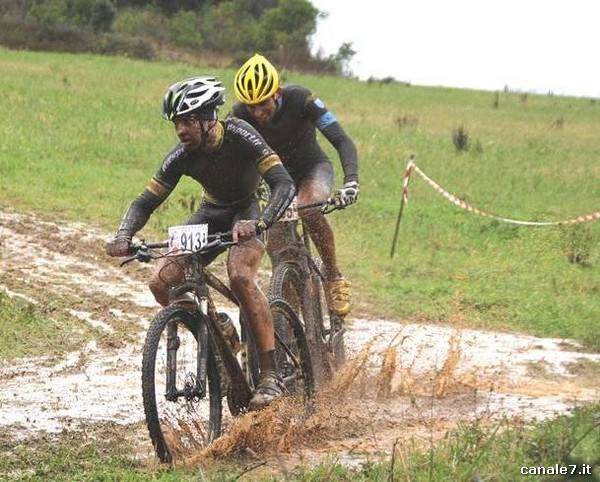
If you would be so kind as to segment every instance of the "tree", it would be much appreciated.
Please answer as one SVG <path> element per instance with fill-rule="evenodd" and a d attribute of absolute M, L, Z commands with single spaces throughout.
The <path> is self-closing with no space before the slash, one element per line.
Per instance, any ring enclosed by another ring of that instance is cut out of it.
<path fill-rule="evenodd" d="M 249 15 L 258 20 L 266 9 L 272 8 L 276 6 L 279 0 L 243 0 L 243 8 Z"/>
<path fill-rule="evenodd" d="M 336 57 L 332 56 L 325 61 L 313 58 L 310 52 L 309 37 L 315 32 L 317 19 L 321 13 L 307 0 L 0 0 L 0 16 L 27 18 L 40 30 L 54 32 L 57 28 L 90 35 L 93 43 L 94 39 L 90 29 L 97 33 L 113 32 L 124 38 L 141 37 L 150 45 L 162 44 L 174 48 L 201 49 L 226 55 L 236 62 L 246 58 L 255 52 L 259 52 L 269 57 L 281 67 L 332 71 L 331 66 L 339 70 L 354 53 L 348 44 Z M 77 41 L 70 40 L 83 51 L 86 47 Z M 63 48 L 63 42 L 55 44 L 57 48 Z"/>
<path fill-rule="evenodd" d="M 228 1 L 223 1 L 208 10 L 202 21 L 202 36 L 206 46 L 220 52 L 234 54 L 242 49 L 251 42 L 249 33 L 255 22 L 252 18 L 241 6 L 245 0 L 230 0 Z"/>
<path fill-rule="evenodd" d="M 279 0 L 276 6 L 265 10 L 253 32 L 254 50 L 262 52 L 271 56 L 282 66 L 290 67 L 304 65 L 310 57 L 310 51 L 308 39 L 316 30 L 316 19 L 319 12 L 308 0 Z"/>
<path fill-rule="evenodd" d="M 352 76 L 353 74 L 349 66 L 350 62 L 356 53 L 352 46 L 352 42 L 346 42 L 339 47 L 338 51 L 334 57 L 334 61 L 339 65 L 343 74 L 347 76 Z"/>
<path fill-rule="evenodd" d="M 199 11 L 207 4 L 213 3 L 205 0 L 154 0 L 153 4 L 161 10 L 165 15 L 170 16 L 176 13 L 181 10 L 190 11 Z"/>
<path fill-rule="evenodd" d="M 111 30 L 111 27 L 116 15 L 116 11 L 112 4 L 109 0 L 97 0 L 92 8 L 90 21 L 95 32 L 107 32 Z"/>

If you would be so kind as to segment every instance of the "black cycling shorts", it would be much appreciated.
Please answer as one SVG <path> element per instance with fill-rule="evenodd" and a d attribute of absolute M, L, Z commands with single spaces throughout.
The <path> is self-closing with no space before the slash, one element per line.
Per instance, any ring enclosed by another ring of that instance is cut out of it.
<path fill-rule="evenodd" d="M 291 174 L 291 175 L 297 187 L 300 187 L 304 182 L 311 181 L 317 181 L 324 184 L 327 188 L 327 191 L 331 191 L 334 185 L 334 175 L 333 166 L 330 161 L 325 161 L 323 162 L 319 162 L 313 165 L 308 170 L 295 174 L 297 175 Z"/>
<path fill-rule="evenodd" d="M 259 218 L 260 210 L 257 197 L 253 195 L 245 200 L 233 205 L 217 205 L 203 200 L 199 208 L 186 222 L 186 224 L 208 224 L 208 230 L 209 234 L 231 231 L 236 222 L 240 220 L 254 220 Z M 208 255 L 203 255 L 202 259 L 205 266 L 209 264 L 219 255 L 228 248 L 213 251 Z M 259 238 L 264 242 L 262 235 Z"/>

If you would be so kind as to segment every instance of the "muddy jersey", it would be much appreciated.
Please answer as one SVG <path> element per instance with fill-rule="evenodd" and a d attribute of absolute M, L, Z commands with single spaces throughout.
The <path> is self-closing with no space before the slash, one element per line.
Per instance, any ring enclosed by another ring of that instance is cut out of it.
<path fill-rule="evenodd" d="M 281 162 L 279 157 L 252 126 L 240 119 L 229 118 L 224 121 L 219 121 L 215 127 L 220 130 L 221 143 L 216 151 L 205 151 L 201 149 L 186 151 L 181 143 L 177 144 L 164 159 L 144 191 L 133 202 L 123 217 L 117 235 L 131 237 L 145 225 L 153 211 L 168 197 L 183 176 L 188 176 L 200 183 L 203 189 L 203 203 L 207 202 L 216 207 L 223 206 L 243 209 L 256 191 L 263 177 L 271 189 L 272 195 L 261 217 L 268 226 L 281 215 L 289 203 L 295 192 L 292 180 Z"/>
<path fill-rule="evenodd" d="M 147 188 L 159 198 L 166 198 L 184 175 L 192 178 L 202 185 L 204 198 L 217 205 L 228 205 L 237 203 L 247 198 L 255 192 L 260 182 L 262 174 L 279 161 L 273 150 L 255 130 L 244 121 L 230 117 L 219 124 L 224 130 L 221 144 L 218 150 L 209 152 L 198 149 L 186 152 L 180 143 L 167 155 Z"/>
<path fill-rule="evenodd" d="M 256 128 L 263 136 L 269 145 L 278 153 L 286 167 L 296 182 L 300 179 L 317 163 L 330 161 L 318 142 L 316 129 L 319 129 L 328 140 L 338 151 L 344 172 L 344 181 L 358 181 L 358 165 L 356 148 L 353 142 L 343 130 L 334 115 L 329 111 L 321 100 L 314 97 L 310 90 L 296 85 L 289 85 L 281 88 L 282 95 L 278 102 L 278 109 L 271 123 L 267 125 L 259 124 L 251 115 L 247 108 L 242 103 L 236 103 L 232 110 L 233 115 L 246 120 Z"/>

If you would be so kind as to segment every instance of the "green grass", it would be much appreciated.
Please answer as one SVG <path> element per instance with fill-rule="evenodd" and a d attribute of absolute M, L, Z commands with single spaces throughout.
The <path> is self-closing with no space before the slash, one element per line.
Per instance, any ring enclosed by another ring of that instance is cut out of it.
<path fill-rule="evenodd" d="M 597 448 L 600 443 L 600 424 L 598 420 L 599 404 L 576 409 L 572 415 L 558 417 L 553 420 L 528 426 L 503 419 L 491 423 L 482 421 L 469 424 L 460 424 L 441 441 L 412 438 L 397 441 L 390 449 L 390 457 L 370 461 L 355 469 L 344 467 L 333 457 L 309 469 L 303 468 L 290 469 L 284 478 L 272 476 L 255 476 L 248 468 L 222 465 L 206 468 L 170 468 L 151 466 L 136 459 L 131 446 L 119 436 L 119 429 L 107 427 L 107 435 L 97 436 L 67 430 L 54 437 L 46 437 L 34 446 L 17 443 L 0 436 L 0 479 L 27 482 L 117 481 L 122 482 L 154 481 L 161 482 L 190 482 L 194 481 L 229 482 L 240 480 L 302 482 L 387 482 L 393 480 L 418 482 L 483 480 L 487 482 L 512 482 L 516 480 L 545 481 L 554 480 L 538 475 L 520 475 L 521 468 L 562 466 L 572 468 L 576 463 L 579 470 L 583 463 L 591 464 L 598 460 Z M 597 461 L 594 475 L 600 475 Z M 248 476 L 241 476 L 247 470 Z"/>
<path fill-rule="evenodd" d="M 336 230 L 339 261 L 354 288 L 358 314 L 368 314 L 406 321 L 421 320 L 444 324 L 452 321 L 460 304 L 464 326 L 523 332 L 543 336 L 575 338 L 600 352 L 597 322 L 600 314 L 599 221 L 565 226 L 524 227 L 482 217 L 453 206 L 415 175 L 411 181 L 409 203 L 405 209 L 394 259 L 390 252 L 407 158 L 413 153 L 419 168 L 445 188 L 483 211 L 514 219 L 533 221 L 560 221 L 597 211 L 600 146 L 600 102 L 592 99 L 419 87 L 402 84 L 372 84 L 346 79 L 287 73 L 286 81 L 310 86 L 329 106 L 359 146 L 362 190 L 358 205 L 330 216 Z M 175 80 L 195 74 L 217 74 L 231 87 L 234 71 L 91 56 L 24 52 L 0 49 L 3 94 L 0 98 L 0 179 L 0 205 L 41 213 L 57 219 L 84 221 L 113 232 L 127 204 L 141 191 L 175 140 L 173 128 L 159 117 L 164 90 Z M 594 407 L 576 417 L 555 420 L 524 435 L 503 425 L 462 427 L 439 447 L 408 451 L 403 465 L 395 454 L 396 480 L 465 480 L 475 469 L 487 480 L 518 480 L 514 471 L 519 464 L 533 462 L 524 447 L 536 436 L 547 437 L 537 446 L 557 448 L 544 461 L 559 461 L 574 443 L 572 434 L 594 425 Z M 197 473 L 156 471 L 132 465 L 130 454 L 102 454 L 97 443 L 86 449 L 51 444 L 35 451 L 42 461 L 33 465 L 27 447 L 2 450 L 0 467 L 13 467 L 26 480 L 180 480 L 203 480 Z M 23 354 L 37 352 L 39 339 L 49 336 L 44 325 L 52 316 L 1 297 L 1 340 L 17 338 L 24 348 Z M 148 238 L 163 237 L 165 227 L 186 217 L 185 200 L 200 193 L 194 184 L 186 180 L 155 215 L 142 234 Z M 333 461 L 297 475 L 296 480 L 352 480 L 389 480 L 389 461 L 351 472 Z M 468 134 L 472 148 L 467 152 L 456 152 L 451 133 L 461 125 Z M 331 147 L 323 144 L 335 162 L 339 185 L 341 181 L 339 162 Z M 582 451 L 590 438 L 598 445 L 597 427 L 577 448 Z M 234 99 L 231 92 L 223 114 Z"/>
<path fill-rule="evenodd" d="M 67 318 L 62 314 L 55 317 L 54 312 L 57 307 L 49 300 L 45 306 L 36 306 L 22 299 L 12 298 L 0 291 L 0 360 L 5 361 L 27 356 L 49 356 L 63 354 L 80 346 L 89 335 L 87 329 Z"/>
<path fill-rule="evenodd" d="M 61 434 L 54 436 L 45 436 L 36 444 L 16 443 L 11 438 L 1 437 L 0 446 L 0 480 L 11 480 L 25 482 L 50 481 L 57 482 L 96 482 L 100 481 L 139 482 L 146 481 L 169 482 L 189 482 L 198 480 L 198 470 L 179 470 L 174 472 L 163 467 L 150 467 L 135 460 L 132 447 L 121 439 L 116 444 L 114 432 L 103 437 L 88 436 L 82 432 L 65 429 Z"/>
<path fill-rule="evenodd" d="M 417 318 L 443 322 L 459 300 L 465 305 L 467 325 L 522 331 L 545 336 L 574 337 L 599 350 L 600 338 L 588 329 L 589 320 L 597 319 L 600 308 L 597 290 L 599 222 L 566 226 L 521 227 L 477 216 L 449 203 L 415 174 L 411 181 L 410 201 L 405 210 L 394 260 L 389 257 L 404 170 L 409 155 L 415 154 L 417 165 L 443 187 L 486 212 L 518 220 L 559 221 L 598 210 L 596 182 L 600 174 L 598 138 L 600 134 L 600 103 L 590 99 L 417 87 L 398 83 L 381 85 L 345 79 L 285 73 L 286 81 L 311 86 L 327 103 L 359 146 L 362 189 L 358 206 L 330 216 L 336 228 L 340 262 L 354 286 L 358 303 L 377 315 L 409 320 Z M 220 75 L 230 87 L 234 71 L 80 55 L 46 54 L 0 50 L 0 62 L 6 94 L 0 102 L 4 114 L 0 123 L 0 174 L 4 180 L 0 203 L 89 222 L 113 231 L 125 207 L 142 189 L 176 139 L 171 126 L 160 118 L 160 104 L 166 87 L 177 78 L 199 73 Z M 145 237 L 160 237 L 168 224 L 178 222 L 187 215 L 182 201 L 200 193 L 193 182 L 184 182 L 144 230 Z M 462 125 L 474 147 L 467 152 L 455 151 L 451 132 Z M 324 143 L 335 162 L 340 184 L 340 166 L 332 147 Z M 581 250 L 586 255 L 576 264 L 568 260 Z M 224 113 L 234 98 L 230 94 Z"/>

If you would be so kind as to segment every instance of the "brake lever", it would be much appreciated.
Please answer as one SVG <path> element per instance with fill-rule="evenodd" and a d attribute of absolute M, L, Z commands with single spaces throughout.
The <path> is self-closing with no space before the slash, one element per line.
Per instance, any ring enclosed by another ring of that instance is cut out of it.
<path fill-rule="evenodd" d="M 321 213 L 326 214 L 328 214 L 336 210 L 339 210 L 344 209 L 348 206 L 339 205 L 335 204 L 334 198 L 328 198 L 326 202 L 320 209 Z"/>
<path fill-rule="evenodd" d="M 151 261 L 152 257 L 151 253 L 149 252 L 147 247 L 141 245 L 135 254 L 124 259 L 120 264 L 121 267 L 133 261 L 137 260 L 140 262 L 147 263 Z"/>
<path fill-rule="evenodd" d="M 119 266 L 122 267 L 127 264 L 137 259 L 138 259 L 137 253 L 136 255 L 131 256 L 126 258 L 120 262 Z"/>

